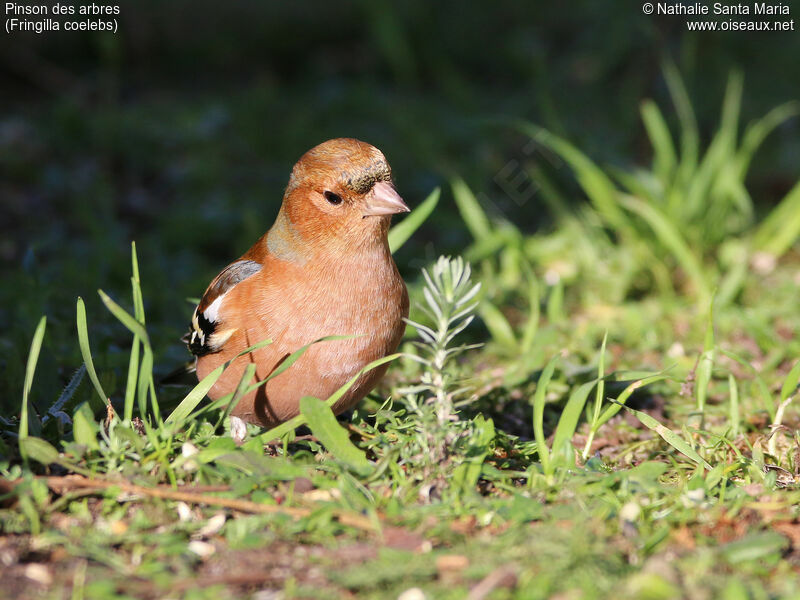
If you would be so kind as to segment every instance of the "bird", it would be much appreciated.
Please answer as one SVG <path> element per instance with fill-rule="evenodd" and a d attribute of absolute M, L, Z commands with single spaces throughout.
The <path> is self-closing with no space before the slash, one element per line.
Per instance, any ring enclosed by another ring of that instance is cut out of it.
<path fill-rule="evenodd" d="M 255 364 L 254 381 L 263 381 L 292 353 L 309 344 L 313 344 L 289 368 L 242 397 L 231 412 L 233 429 L 238 427 L 242 438 L 246 423 L 272 428 L 298 415 L 301 397 L 310 396 L 325 400 L 371 362 L 394 353 L 403 337 L 409 306 L 407 288 L 392 257 L 387 238 L 392 215 L 411 211 L 393 185 L 391 168 L 382 152 L 368 143 L 348 137 L 325 141 L 306 152 L 294 165 L 274 224 L 246 253 L 223 269 L 211 282 L 194 311 L 189 332 L 183 339 L 196 359 L 195 368 L 199 380 L 230 360 L 230 364 L 206 394 L 214 401 L 236 390 L 248 364 Z M 388 363 L 361 374 L 353 386 L 330 407 L 337 415 L 353 407 L 380 382 L 388 367 Z M 236 355 L 266 339 L 272 342 L 240 357 Z M 348 336 L 316 343 L 327 336 Z"/>

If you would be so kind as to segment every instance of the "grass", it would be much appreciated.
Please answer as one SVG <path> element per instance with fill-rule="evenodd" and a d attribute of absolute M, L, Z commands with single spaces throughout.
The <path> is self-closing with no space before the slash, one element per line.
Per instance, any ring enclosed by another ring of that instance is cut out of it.
<path fill-rule="evenodd" d="M 750 159 L 768 132 L 796 109 L 785 104 L 737 135 L 741 79 L 731 75 L 718 131 L 702 152 L 688 94 L 670 65 L 664 70 L 681 129 L 677 146 L 656 104 L 642 104 L 642 117 L 654 150 L 652 166 L 627 170 L 600 167 L 566 139 L 529 123 L 520 126 L 573 171 L 585 202 L 569 203 L 551 172 L 530 170 L 557 221 L 553 230 L 530 234 L 491 213 L 460 177 L 433 193 L 390 233 L 396 251 L 451 198 L 472 241 L 460 257 L 436 259 L 408 279 L 413 306 L 407 336 L 382 387 L 340 422 L 328 408 L 348 387 L 327 399 L 303 398 L 300 417 L 269 432 L 250 427 L 244 444 L 236 445 L 226 427 L 231 404 L 247 390 L 243 384 L 230 397 L 209 405 L 203 397 L 222 370 L 180 393 L 157 386 L 158 373 L 167 370 L 159 339 L 160 302 L 148 303 L 161 282 L 133 244 L 125 298 L 117 293 L 77 299 L 72 344 L 82 363 L 61 392 L 50 394 L 36 382 L 47 371 L 48 315 L 32 333 L 17 414 L 2 417 L 0 518 L 4 587 L 14 597 L 212 597 L 282 592 L 284 597 L 397 597 L 415 587 L 428 597 L 796 598 L 800 563 L 798 413 L 794 404 L 800 377 L 800 325 L 794 190 L 763 218 L 756 215 L 744 184 Z M 407 70 L 402 52 L 391 59 L 398 72 Z M 286 370 L 307 348 L 301 348 L 281 365 Z"/>

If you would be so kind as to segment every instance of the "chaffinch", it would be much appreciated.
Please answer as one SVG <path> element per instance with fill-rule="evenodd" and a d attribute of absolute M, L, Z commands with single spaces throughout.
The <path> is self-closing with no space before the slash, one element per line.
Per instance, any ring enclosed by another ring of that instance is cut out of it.
<path fill-rule="evenodd" d="M 402 337 L 408 312 L 408 293 L 390 253 L 387 236 L 392 214 L 410 211 L 392 185 L 390 167 L 380 150 L 359 140 L 343 138 L 326 141 L 305 153 L 293 168 L 275 224 L 240 258 L 229 265 L 210 283 L 193 315 L 190 331 L 184 339 L 196 358 L 196 370 L 199 380 L 228 360 L 234 359 L 207 395 L 214 400 L 234 391 L 248 363 L 256 364 L 255 380 L 265 379 L 290 353 L 327 335 L 359 336 L 313 344 L 289 369 L 240 399 L 231 415 L 268 428 L 296 416 L 303 395 L 326 399 L 370 362 L 394 352 Z M 357 404 L 379 381 L 386 371 L 387 364 L 364 374 L 332 408 L 337 414 Z M 234 360 L 235 355 L 267 338 L 272 343 Z"/>

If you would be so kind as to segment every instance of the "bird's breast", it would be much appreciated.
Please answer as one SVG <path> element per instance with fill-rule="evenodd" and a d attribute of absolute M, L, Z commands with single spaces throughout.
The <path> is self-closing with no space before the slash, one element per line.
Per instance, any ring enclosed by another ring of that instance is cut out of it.
<path fill-rule="evenodd" d="M 282 264 L 284 276 L 258 291 L 260 298 L 251 304 L 257 312 L 250 321 L 284 351 L 291 352 L 308 344 L 313 344 L 300 362 L 317 370 L 320 377 L 327 379 L 351 378 L 368 362 L 386 355 L 395 349 L 404 329 L 403 317 L 407 316 L 408 304 L 405 286 L 389 256 L 387 260 L 350 261 L 339 264 L 322 264 L 310 269 L 308 263 L 299 268 L 288 268 Z M 319 339 L 332 336 L 348 336 L 342 340 L 328 340 L 314 344 Z"/>

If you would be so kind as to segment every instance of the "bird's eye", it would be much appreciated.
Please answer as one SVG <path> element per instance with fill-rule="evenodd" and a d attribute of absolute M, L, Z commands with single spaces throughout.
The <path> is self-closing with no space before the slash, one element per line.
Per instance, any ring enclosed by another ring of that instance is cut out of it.
<path fill-rule="evenodd" d="M 342 203 L 342 198 L 338 195 L 331 191 L 326 190 L 323 194 L 325 198 L 329 203 L 334 205 L 338 205 Z"/>

